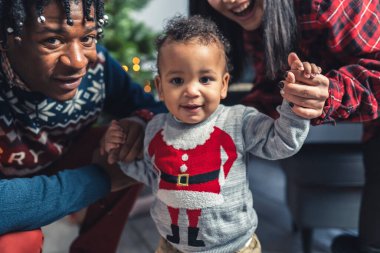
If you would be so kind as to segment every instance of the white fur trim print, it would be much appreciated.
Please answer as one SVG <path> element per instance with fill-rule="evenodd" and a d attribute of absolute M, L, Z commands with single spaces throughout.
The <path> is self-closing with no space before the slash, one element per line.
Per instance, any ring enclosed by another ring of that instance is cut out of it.
<path fill-rule="evenodd" d="M 157 197 L 163 202 L 167 205 L 175 208 L 198 209 L 210 207 L 219 205 L 223 203 L 224 199 L 222 195 L 214 193 L 206 192 L 185 191 L 165 190 L 160 189 L 157 193 Z"/>
<path fill-rule="evenodd" d="M 197 145 L 202 145 L 210 138 L 211 134 L 214 130 L 215 121 L 217 120 L 215 116 L 214 119 L 207 122 L 203 125 L 190 128 L 179 128 L 173 127 L 166 123 L 163 128 L 162 134 L 164 142 L 168 145 L 172 146 L 176 149 L 180 149 L 185 150 L 194 149 Z"/>

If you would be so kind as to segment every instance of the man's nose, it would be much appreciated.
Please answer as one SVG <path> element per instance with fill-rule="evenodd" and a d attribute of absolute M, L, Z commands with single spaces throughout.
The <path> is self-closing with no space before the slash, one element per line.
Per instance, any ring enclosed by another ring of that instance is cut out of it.
<path fill-rule="evenodd" d="M 88 63 L 88 60 L 81 45 L 78 43 L 73 43 L 69 45 L 68 44 L 66 52 L 60 57 L 60 61 L 64 64 L 73 68 L 77 69 L 81 69 L 87 67 Z"/>

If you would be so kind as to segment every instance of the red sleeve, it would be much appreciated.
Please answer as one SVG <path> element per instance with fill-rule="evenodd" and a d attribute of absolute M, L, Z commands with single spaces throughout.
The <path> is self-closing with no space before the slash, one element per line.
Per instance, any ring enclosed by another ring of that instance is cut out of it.
<path fill-rule="evenodd" d="M 235 144 L 232 139 L 227 133 L 222 130 L 218 128 L 216 128 L 220 133 L 221 136 L 222 134 L 222 140 L 221 144 L 228 157 L 227 161 L 223 164 L 223 168 L 225 177 L 226 179 L 232 166 L 237 157 L 237 153 Z"/>
<path fill-rule="evenodd" d="M 322 61 L 328 62 L 331 58 L 340 60 L 343 64 L 337 68 L 328 70 L 325 74 L 330 79 L 330 88 L 329 86 L 330 97 L 326 102 L 323 115 L 319 118 L 314 120 L 313 123 L 317 124 L 345 119 L 352 121 L 366 121 L 374 119 L 378 117 L 378 101 L 380 101 L 380 28 L 380 6 L 378 1 L 369 0 L 357 1 L 312 1 L 318 14 L 313 13 L 302 16 L 301 29 L 310 31 L 315 30 L 323 31 L 326 36 L 319 41 L 327 46 L 328 52 L 320 52 L 323 58 Z"/>

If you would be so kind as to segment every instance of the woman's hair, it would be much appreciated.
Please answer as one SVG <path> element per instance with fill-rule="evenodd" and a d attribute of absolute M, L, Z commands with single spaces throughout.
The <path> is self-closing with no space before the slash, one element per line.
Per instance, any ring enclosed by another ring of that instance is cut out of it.
<path fill-rule="evenodd" d="M 32 15 L 34 10 L 35 12 L 37 18 L 41 18 L 42 15 L 43 17 L 44 7 L 52 1 L 50 0 L 0 0 L 0 42 L 4 47 L 6 44 L 7 34 L 12 33 L 15 38 L 20 36 L 22 30 L 27 19 L 27 15 Z M 61 3 L 64 9 L 68 25 L 73 25 L 73 22 L 71 18 L 70 5 L 72 1 L 76 4 L 80 1 L 82 1 L 83 6 L 83 10 L 84 16 L 87 21 L 99 20 L 103 19 L 104 15 L 104 0 L 58 0 L 56 1 Z M 90 17 L 91 6 L 94 5 L 95 9 L 95 17 Z M 98 29 L 103 26 L 104 21 L 97 22 Z M 39 22 L 45 22 L 40 19 Z"/>
<path fill-rule="evenodd" d="M 297 40 L 297 22 L 294 10 L 293 0 L 264 0 L 264 14 L 262 22 L 263 38 L 263 42 L 265 57 L 265 74 L 268 79 L 274 79 L 288 67 L 287 60 L 287 56 L 291 51 L 296 50 Z M 232 74 L 235 78 L 239 77 L 242 73 L 244 65 L 245 55 L 243 42 L 243 28 L 236 23 L 228 19 L 216 11 L 209 5 L 207 0 L 189 0 L 189 7 L 190 15 L 200 15 L 211 18 L 219 26 L 221 30 L 231 43 L 231 62 L 235 68 Z"/>
<path fill-rule="evenodd" d="M 215 23 L 209 19 L 196 15 L 190 17 L 178 16 L 173 17 L 169 20 L 164 28 L 163 32 L 157 37 L 156 42 L 156 49 L 158 53 L 157 58 L 157 69 L 160 73 L 159 66 L 160 50 L 164 44 L 172 42 L 177 42 L 184 43 L 195 40 L 202 45 L 217 44 L 223 51 L 225 56 L 226 64 L 226 70 L 229 71 L 230 67 L 228 55 L 230 51 L 230 45 L 228 41 L 222 34 Z"/>

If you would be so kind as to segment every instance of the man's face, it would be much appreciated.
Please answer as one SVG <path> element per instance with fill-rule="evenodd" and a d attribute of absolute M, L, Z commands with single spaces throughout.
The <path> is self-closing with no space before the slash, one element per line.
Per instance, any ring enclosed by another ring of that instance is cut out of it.
<path fill-rule="evenodd" d="M 13 69 L 25 83 L 31 91 L 39 92 L 49 97 L 60 101 L 64 101 L 73 98 L 82 79 L 87 71 L 88 65 L 97 59 L 95 43 L 97 33 L 95 21 L 85 21 L 83 14 L 83 10 L 82 1 L 71 1 L 71 17 L 74 23 L 72 26 L 67 25 L 63 7 L 56 0 L 52 0 L 44 9 L 45 23 L 38 23 L 34 11 L 29 13 L 21 38 L 22 42 L 18 44 L 14 41 L 11 35 L 8 40 L 8 48 L 6 52 Z M 94 10 L 92 6 L 91 16 L 94 16 Z"/>

